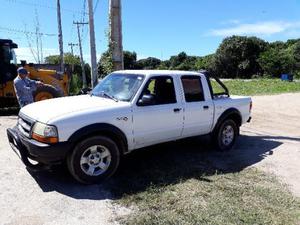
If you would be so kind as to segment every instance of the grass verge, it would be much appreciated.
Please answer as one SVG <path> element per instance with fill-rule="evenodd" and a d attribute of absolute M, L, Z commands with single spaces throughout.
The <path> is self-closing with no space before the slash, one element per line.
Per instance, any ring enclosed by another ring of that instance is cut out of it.
<path fill-rule="evenodd" d="M 232 80 L 225 80 L 224 82 L 227 87 L 232 95 L 245 95 L 249 96 L 258 95 L 263 95 L 276 94 L 285 93 L 300 92 L 300 82 L 290 82 L 282 81 L 279 79 L 257 79 L 247 80 L 236 79 Z"/>
<path fill-rule="evenodd" d="M 137 208 L 131 215 L 120 219 L 122 224 L 165 224 L 212 224 L 216 225 L 237 224 L 248 224 L 293 225 L 300 221 L 300 204 L 299 200 L 295 198 L 280 184 L 273 178 L 255 169 L 247 169 L 240 172 L 234 173 L 207 175 L 203 175 L 200 179 L 196 177 L 174 184 L 165 186 L 161 185 L 153 185 L 144 191 L 130 195 L 126 195 L 117 202 L 129 207 Z"/>

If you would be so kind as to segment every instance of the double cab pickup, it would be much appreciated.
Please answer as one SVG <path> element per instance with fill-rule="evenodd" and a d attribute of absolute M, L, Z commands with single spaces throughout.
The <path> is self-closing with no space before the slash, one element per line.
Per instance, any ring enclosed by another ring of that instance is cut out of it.
<path fill-rule="evenodd" d="M 7 130 L 8 139 L 12 147 L 21 157 L 26 166 L 34 168 L 66 162 L 70 172 L 75 179 L 82 183 L 95 183 L 100 182 L 114 174 L 118 167 L 122 155 L 127 154 L 134 150 L 164 142 L 173 141 L 189 137 L 210 134 L 217 149 L 224 151 L 229 150 L 233 146 L 238 135 L 240 126 L 251 119 L 252 102 L 250 97 L 230 96 L 226 86 L 218 79 L 213 79 L 205 72 L 163 71 L 131 70 L 129 71 L 117 71 L 107 76 L 87 95 L 64 97 L 37 102 L 26 106 L 20 110 L 17 125 Z M 220 89 L 220 93 L 215 92 Z"/>

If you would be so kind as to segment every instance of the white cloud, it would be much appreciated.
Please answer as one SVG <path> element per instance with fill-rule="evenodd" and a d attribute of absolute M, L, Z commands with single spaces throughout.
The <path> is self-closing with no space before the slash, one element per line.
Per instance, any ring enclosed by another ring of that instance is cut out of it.
<path fill-rule="evenodd" d="M 209 35 L 216 36 L 220 36 L 225 37 L 223 36 L 240 35 L 252 35 L 265 36 L 269 36 L 275 34 L 286 32 L 294 32 L 300 29 L 300 22 L 293 22 L 271 21 L 267 21 L 269 22 L 248 23 L 240 24 L 230 27 L 218 29 L 214 29 L 209 32 Z"/>
<path fill-rule="evenodd" d="M 241 21 L 237 19 L 232 19 L 230 20 L 221 22 L 220 24 L 223 25 L 233 25 L 231 24 L 236 25 L 241 23 Z"/>

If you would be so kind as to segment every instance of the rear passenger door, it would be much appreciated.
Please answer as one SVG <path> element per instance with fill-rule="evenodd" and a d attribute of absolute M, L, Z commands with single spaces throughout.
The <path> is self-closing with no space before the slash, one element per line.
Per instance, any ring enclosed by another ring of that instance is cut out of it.
<path fill-rule="evenodd" d="M 141 147 L 171 140 L 173 140 L 180 137 L 183 127 L 183 109 L 181 101 L 179 101 L 180 97 L 176 92 L 174 85 L 176 81 L 170 76 L 155 76 L 150 78 L 145 85 L 141 94 L 137 102 L 133 107 L 133 124 L 136 147 Z M 145 105 L 141 104 L 141 99 L 145 96 L 153 100 Z"/>
<path fill-rule="evenodd" d="M 185 75 L 181 77 L 181 83 L 183 88 L 185 112 L 184 110 L 184 126 L 183 135 L 184 137 L 200 135 L 209 133 L 213 122 L 213 114 L 214 110 L 213 107 L 213 103 L 211 99 L 207 100 L 205 99 L 205 95 L 203 90 L 203 86 L 202 84 L 205 80 L 202 82 L 201 76 L 193 75 Z"/>

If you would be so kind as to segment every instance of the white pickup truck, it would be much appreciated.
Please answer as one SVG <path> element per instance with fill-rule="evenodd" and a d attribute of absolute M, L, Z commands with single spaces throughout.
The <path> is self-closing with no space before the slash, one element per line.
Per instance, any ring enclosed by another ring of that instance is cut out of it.
<path fill-rule="evenodd" d="M 242 124 L 250 121 L 252 104 L 251 98 L 247 97 L 230 96 L 226 87 L 217 79 L 213 86 L 219 85 L 224 91 L 218 94 L 214 93 L 210 78 L 205 72 L 163 71 L 136 71 L 118 71 L 109 75 L 94 88 L 89 95 L 66 97 L 42 101 L 24 107 L 20 111 L 17 125 L 13 128 L 7 130 L 8 139 L 12 147 L 21 157 L 26 166 L 33 168 L 38 168 L 44 165 L 50 165 L 66 161 L 71 174 L 78 181 L 84 183 L 97 183 L 111 176 L 118 167 L 121 156 L 137 149 L 156 144 L 194 136 L 211 134 L 217 148 L 223 151 L 228 150 L 232 147 L 239 133 L 239 129 Z M 33 164 L 32 160 L 38 163 Z"/>

